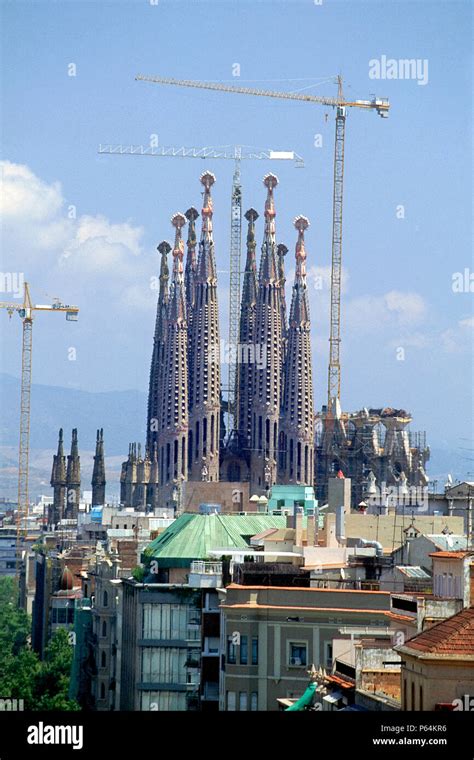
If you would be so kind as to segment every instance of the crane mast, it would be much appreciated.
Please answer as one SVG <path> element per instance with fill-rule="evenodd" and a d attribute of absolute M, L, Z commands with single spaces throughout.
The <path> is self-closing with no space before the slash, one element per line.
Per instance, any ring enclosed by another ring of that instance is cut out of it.
<path fill-rule="evenodd" d="M 44 311 L 65 312 L 67 321 L 76 321 L 79 310 L 76 306 L 71 306 L 64 304 L 58 299 L 54 299 L 53 304 L 43 305 L 34 305 L 31 299 L 28 282 L 24 282 L 24 288 L 23 303 L 15 303 L 0 302 L 0 308 L 6 309 L 10 318 L 15 311 L 22 321 L 22 358 L 20 392 L 20 422 L 19 445 L 18 482 L 18 500 L 16 520 L 17 534 L 17 560 L 16 571 L 19 578 L 21 560 L 20 553 L 20 537 L 26 533 L 29 510 L 29 453 L 31 398 L 32 358 L 33 336 L 33 319 L 35 311 Z"/>
<path fill-rule="evenodd" d="M 335 402 L 340 400 L 341 377 L 340 362 L 340 335 L 341 301 L 342 259 L 343 192 L 344 164 L 344 147 L 346 112 L 344 106 L 338 106 L 337 110 L 335 128 L 334 166 L 333 189 L 333 217 L 332 240 L 331 269 L 330 314 L 330 329 L 329 342 L 330 346 L 328 372 L 328 403 L 327 407 L 329 414 Z"/>
<path fill-rule="evenodd" d="M 337 76 L 338 93 L 337 97 L 329 97 L 261 89 L 249 87 L 238 87 L 212 82 L 203 82 L 192 80 L 180 80 L 167 77 L 143 75 L 136 75 L 135 80 L 153 83 L 195 88 L 265 97 L 301 101 L 328 106 L 336 108 L 335 131 L 333 208 L 331 270 L 331 286 L 329 350 L 327 404 L 327 413 L 330 418 L 340 402 L 341 380 L 340 357 L 341 291 L 342 263 L 343 184 L 344 172 L 344 153 L 346 108 L 351 107 L 374 111 L 383 118 L 387 118 L 390 106 L 388 99 L 374 96 L 369 100 L 346 101 L 344 97 L 342 76 Z"/>

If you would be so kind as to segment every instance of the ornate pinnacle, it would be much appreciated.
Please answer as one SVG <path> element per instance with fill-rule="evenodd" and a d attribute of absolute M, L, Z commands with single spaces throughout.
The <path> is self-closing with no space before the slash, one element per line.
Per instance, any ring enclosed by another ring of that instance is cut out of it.
<path fill-rule="evenodd" d="M 263 180 L 263 183 L 267 189 L 267 197 L 265 205 L 265 218 L 267 222 L 273 220 L 275 216 L 274 200 L 273 193 L 274 188 L 278 185 L 278 178 L 274 175 L 270 173 L 265 176 Z"/>
<path fill-rule="evenodd" d="M 245 219 L 250 223 L 254 223 L 259 216 L 258 212 L 255 209 L 251 208 L 245 213 Z"/>
<path fill-rule="evenodd" d="M 304 237 L 304 232 L 309 226 L 309 221 L 305 216 L 300 216 L 294 219 L 294 225 L 298 232 L 298 239 L 296 245 L 296 252 L 297 276 L 306 276 L 305 267 L 306 255 Z"/>
<path fill-rule="evenodd" d="M 184 245 L 181 234 L 182 229 L 186 223 L 186 217 L 181 213 L 175 213 L 170 221 L 175 228 L 175 242 L 173 250 L 173 254 L 174 262 L 173 271 L 178 274 L 181 274 L 183 270 L 183 266 L 182 264 L 184 256 Z"/>
<path fill-rule="evenodd" d="M 202 215 L 204 222 L 212 218 L 213 208 L 211 193 L 211 188 L 216 180 L 215 175 L 208 171 L 201 175 L 200 180 L 204 188 L 204 195 L 203 202 Z M 204 224 L 208 229 L 210 228 Z"/>
<path fill-rule="evenodd" d="M 169 275 L 169 271 L 167 261 L 167 256 L 171 249 L 170 244 L 166 241 L 162 241 L 157 247 L 158 252 L 161 254 L 160 275 L 160 280 L 167 279 Z"/>

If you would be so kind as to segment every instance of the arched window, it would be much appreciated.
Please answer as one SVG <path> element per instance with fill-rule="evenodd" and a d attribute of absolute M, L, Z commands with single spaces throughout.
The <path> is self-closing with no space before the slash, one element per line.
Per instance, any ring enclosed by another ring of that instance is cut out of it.
<path fill-rule="evenodd" d="M 102 668 L 106 667 L 106 653 L 107 652 L 103 651 L 101 653 L 101 666 Z"/>
<path fill-rule="evenodd" d="M 100 686 L 100 699 L 105 699 L 105 684 L 102 682 Z"/>
<path fill-rule="evenodd" d="M 106 620 L 103 620 L 102 625 L 102 635 L 103 637 L 107 636 L 107 624 Z"/>
<path fill-rule="evenodd" d="M 103 606 L 106 607 L 108 606 L 108 594 L 107 590 L 104 590 L 103 595 Z"/>

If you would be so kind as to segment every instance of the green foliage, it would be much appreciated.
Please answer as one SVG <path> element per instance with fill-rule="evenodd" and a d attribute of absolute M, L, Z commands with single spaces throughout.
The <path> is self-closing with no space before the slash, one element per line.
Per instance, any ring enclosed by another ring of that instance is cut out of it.
<path fill-rule="evenodd" d="M 17 607 L 18 594 L 15 580 L 9 577 L 0 579 L 0 697 L 24 699 L 26 710 L 80 710 L 79 704 L 68 698 L 70 672 L 74 648 L 70 645 L 68 632 L 63 629 L 57 630 L 46 648 L 44 661 L 40 661 L 36 652 L 32 651 L 29 644 L 31 625 L 30 617 L 22 610 Z"/>
<path fill-rule="evenodd" d="M 145 576 L 145 568 L 142 566 L 137 566 L 132 569 L 131 573 L 133 578 L 139 583 L 143 583 Z"/>

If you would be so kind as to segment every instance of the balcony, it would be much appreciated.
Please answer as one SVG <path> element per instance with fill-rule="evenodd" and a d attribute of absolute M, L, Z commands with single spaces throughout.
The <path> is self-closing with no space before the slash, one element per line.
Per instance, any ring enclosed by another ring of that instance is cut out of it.
<path fill-rule="evenodd" d="M 190 586 L 194 588 L 222 588 L 222 562 L 193 561 L 191 564 L 188 580 Z"/>

